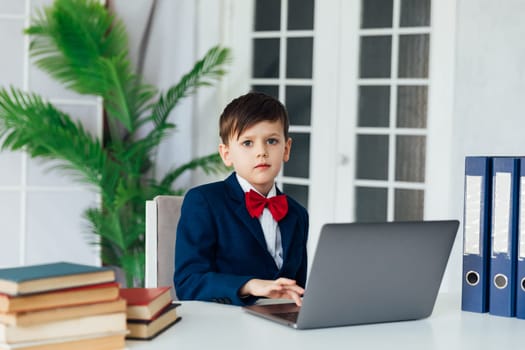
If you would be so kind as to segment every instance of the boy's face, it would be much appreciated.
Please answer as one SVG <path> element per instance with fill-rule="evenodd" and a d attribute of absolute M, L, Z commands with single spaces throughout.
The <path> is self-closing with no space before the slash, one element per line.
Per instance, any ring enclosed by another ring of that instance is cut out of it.
<path fill-rule="evenodd" d="M 283 162 L 288 161 L 292 142 L 290 138 L 286 141 L 282 124 L 279 120 L 275 122 L 262 121 L 245 130 L 241 135 L 230 137 L 228 145 L 224 144 L 219 144 L 219 151 L 223 161 L 226 166 L 233 166 L 234 170 L 243 178 L 245 179 L 261 193 L 267 195 L 274 183 L 275 178 L 280 171 Z"/>

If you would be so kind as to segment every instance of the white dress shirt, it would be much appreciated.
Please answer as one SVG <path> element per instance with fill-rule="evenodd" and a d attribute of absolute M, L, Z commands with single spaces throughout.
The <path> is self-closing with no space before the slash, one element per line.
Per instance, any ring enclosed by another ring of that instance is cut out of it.
<path fill-rule="evenodd" d="M 281 269 L 283 261 L 283 254 L 280 229 L 277 222 L 273 217 L 267 207 L 265 207 L 262 214 L 259 218 L 264 235 L 268 251 L 274 260 L 278 269 Z M 245 193 L 253 190 L 262 195 L 262 194 L 255 189 L 248 181 L 236 174 L 237 179 L 241 187 Z M 277 195 L 276 187 L 274 183 L 266 198 L 273 197 Z"/>

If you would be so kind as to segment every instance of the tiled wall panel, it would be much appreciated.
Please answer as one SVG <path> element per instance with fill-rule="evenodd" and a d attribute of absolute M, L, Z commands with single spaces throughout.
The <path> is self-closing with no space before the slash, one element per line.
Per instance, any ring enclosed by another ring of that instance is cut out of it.
<path fill-rule="evenodd" d="M 71 261 L 90 264 L 99 264 L 98 250 L 87 242 L 87 224 L 81 214 L 88 207 L 96 204 L 96 194 L 87 190 L 84 186 L 71 180 L 69 175 L 56 171 L 49 171 L 50 164 L 37 159 L 31 159 L 21 152 L 0 151 L 0 266 L 7 266 L 54 261 Z M 86 129 L 94 135 L 99 135 L 102 116 L 100 101 L 92 96 L 81 96 L 66 89 L 32 64 L 27 53 L 28 43 L 22 32 L 35 9 L 52 3 L 52 0 L 0 0 L 0 42 L 2 46 L 0 57 L 0 87 L 12 86 L 37 93 L 77 120 L 81 121 Z"/>

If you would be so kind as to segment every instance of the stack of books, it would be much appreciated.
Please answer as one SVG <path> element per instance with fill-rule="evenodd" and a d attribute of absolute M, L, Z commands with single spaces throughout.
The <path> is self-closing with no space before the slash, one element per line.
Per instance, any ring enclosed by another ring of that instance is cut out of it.
<path fill-rule="evenodd" d="M 0 269 L 0 349 L 37 350 L 60 350 L 64 349 L 89 350 L 124 349 L 126 328 L 126 302 L 119 297 L 119 285 L 115 281 L 115 275 L 112 269 L 62 262 L 56 263 Z"/>
<path fill-rule="evenodd" d="M 128 339 L 145 340 L 150 340 L 180 320 L 176 312 L 176 307 L 181 304 L 173 303 L 170 292 L 170 287 L 149 288 L 124 288 L 120 290 L 120 296 L 127 301 L 127 327 L 129 332 L 127 336 Z"/>

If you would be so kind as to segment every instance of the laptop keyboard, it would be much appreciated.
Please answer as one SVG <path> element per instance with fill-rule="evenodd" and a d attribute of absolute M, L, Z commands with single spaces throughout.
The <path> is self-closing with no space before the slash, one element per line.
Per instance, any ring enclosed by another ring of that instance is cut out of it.
<path fill-rule="evenodd" d="M 286 320 L 295 323 L 297 322 L 298 314 L 300 313 L 296 312 L 282 312 L 280 313 L 273 313 L 272 315 Z"/>

